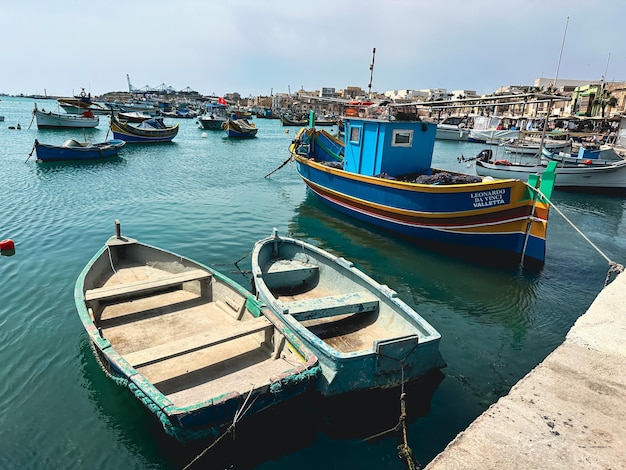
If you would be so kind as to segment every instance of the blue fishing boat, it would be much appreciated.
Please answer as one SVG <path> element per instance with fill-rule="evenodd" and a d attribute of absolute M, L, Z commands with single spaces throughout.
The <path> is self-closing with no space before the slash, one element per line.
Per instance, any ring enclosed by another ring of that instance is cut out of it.
<path fill-rule="evenodd" d="M 111 115 L 110 127 L 113 133 L 115 139 L 119 139 L 129 143 L 155 143 L 170 142 L 177 135 L 179 128 L 178 123 L 168 127 L 164 122 L 162 117 L 156 117 L 137 123 L 128 122 L 119 120 L 115 115 Z"/>
<path fill-rule="evenodd" d="M 312 193 L 334 209 L 381 228 L 444 250 L 448 253 L 504 263 L 514 263 L 536 268 L 544 264 L 550 198 L 554 185 L 554 166 L 549 166 L 540 177 L 535 175 L 526 182 L 514 179 L 496 180 L 435 169 L 431 166 L 436 133 L 436 124 L 421 121 L 414 106 L 386 105 L 348 108 L 344 120 L 346 133 L 342 142 L 326 132 L 310 127 L 301 129 L 289 148 L 300 175 Z"/>
<path fill-rule="evenodd" d="M 252 271 L 258 298 L 289 326 L 290 330 L 318 357 L 322 373 L 317 382 L 319 391 L 324 397 L 365 390 L 390 388 L 421 377 L 430 371 L 444 367 L 444 362 L 439 350 L 440 334 L 414 310 L 397 297 L 397 293 L 387 286 L 380 284 L 346 260 L 305 242 L 287 237 L 280 237 L 274 229 L 273 235 L 256 242 L 252 256 Z"/>
<path fill-rule="evenodd" d="M 37 157 L 37 162 L 70 161 L 90 161 L 113 157 L 117 156 L 120 151 L 125 144 L 123 140 L 114 139 L 98 143 L 80 142 L 74 139 L 69 139 L 60 145 L 54 145 L 41 143 L 35 138 L 34 147 Z"/>
<path fill-rule="evenodd" d="M 252 123 L 245 119 L 240 118 L 234 119 L 232 117 L 227 119 L 223 124 L 222 122 L 222 128 L 226 133 L 229 138 L 235 138 L 239 139 L 244 138 L 254 138 L 258 132 L 258 128 Z"/>
<path fill-rule="evenodd" d="M 319 371 L 318 360 L 291 332 L 283 322 L 234 281 L 209 267 L 176 254 L 123 237 L 117 220 L 115 233 L 85 266 L 77 279 L 74 292 L 75 304 L 98 360 L 107 374 L 117 383 L 127 388 L 161 423 L 168 434 L 182 441 L 217 436 L 241 420 L 305 392 L 314 383 Z"/>

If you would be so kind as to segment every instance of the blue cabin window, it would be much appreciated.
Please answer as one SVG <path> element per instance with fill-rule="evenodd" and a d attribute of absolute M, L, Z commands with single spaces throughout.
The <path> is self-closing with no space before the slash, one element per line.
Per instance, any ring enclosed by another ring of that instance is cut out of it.
<path fill-rule="evenodd" d="M 352 143 L 359 144 L 360 142 L 360 128 L 358 127 L 351 127 L 350 132 L 350 142 Z"/>
<path fill-rule="evenodd" d="M 393 130 L 392 141 L 392 147 L 411 147 L 413 138 L 413 130 L 403 130 L 397 129 Z"/>

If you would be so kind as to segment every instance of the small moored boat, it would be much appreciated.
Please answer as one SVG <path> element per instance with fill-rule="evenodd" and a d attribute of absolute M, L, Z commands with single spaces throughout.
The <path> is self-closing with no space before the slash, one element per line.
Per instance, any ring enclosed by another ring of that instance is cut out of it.
<path fill-rule="evenodd" d="M 38 110 L 36 103 L 33 112 L 34 117 L 35 117 L 38 129 L 57 128 L 93 128 L 99 125 L 99 118 L 94 116 L 92 112 L 88 110 L 81 114 L 54 113 L 50 111 L 44 111 L 46 109 Z"/>
<path fill-rule="evenodd" d="M 77 280 L 74 293 L 78 313 L 93 345 L 98 360 L 111 378 L 128 389 L 146 408 L 160 420 L 166 432 L 182 441 L 208 436 L 215 437 L 226 428 L 241 419 L 283 402 L 306 391 L 319 372 L 317 359 L 274 314 L 260 304 L 252 294 L 224 275 L 200 263 L 121 235 L 120 225 L 116 220 L 116 232 L 84 267 Z"/>
<path fill-rule="evenodd" d="M 198 128 L 210 130 L 221 130 L 223 123 L 228 120 L 227 107 L 225 104 L 217 103 L 207 103 L 204 107 L 203 113 L 197 117 Z"/>
<path fill-rule="evenodd" d="M 115 138 L 123 140 L 128 143 L 153 143 L 170 142 L 177 135 L 179 128 L 178 122 L 172 126 L 165 125 L 162 117 L 157 117 L 145 120 L 137 124 L 120 120 L 112 114 L 111 119 L 110 127 Z"/>
<path fill-rule="evenodd" d="M 77 161 L 96 160 L 113 157 L 117 156 L 122 148 L 125 144 L 123 140 L 114 139 L 99 143 L 79 142 L 74 139 L 68 139 L 61 145 L 54 145 L 41 143 L 35 138 L 34 146 L 37 156 L 37 162 L 68 161 Z"/>
<path fill-rule="evenodd" d="M 278 236 L 275 229 L 274 234 L 255 243 L 252 256 L 252 270 L 258 298 L 286 323 L 299 339 L 311 349 L 321 363 L 322 375 L 318 380 L 318 389 L 322 395 L 327 396 L 363 390 L 389 388 L 420 377 L 430 371 L 445 366 L 439 351 L 440 334 L 411 308 L 398 297 L 395 291 L 377 282 L 355 267 L 352 263 L 302 241 Z"/>
<path fill-rule="evenodd" d="M 256 136 L 258 129 L 254 124 L 245 119 L 235 119 L 229 118 L 224 122 L 222 124 L 222 128 L 226 133 L 229 138 L 252 138 Z"/>

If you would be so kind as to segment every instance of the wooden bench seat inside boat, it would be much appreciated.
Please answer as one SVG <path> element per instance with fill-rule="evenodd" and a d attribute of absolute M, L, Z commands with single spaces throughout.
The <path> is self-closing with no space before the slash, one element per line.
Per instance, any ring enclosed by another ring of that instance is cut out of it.
<path fill-rule="evenodd" d="M 270 290 L 287 291 L 292 290 L 300 286 L 307 286 L 311 283 L 315 283 L 319 277 L 319 267 L 314 265 L 297 260 L 275 260 L 263 275 L 263 279 L 265 283 Z"/>
<path fill-rule="evenodd" d="M 85 301 L 109 301 L 128 296 L 136 296 L 181 285 L 186 282 L 205 280 L 211 278 L 211 274 L 205 270 L 195 269 L 171 275 L 167 277 L 154 280 L 141 281 L 115 286 L 116 285 L 92 289 L 85 292 Z"/>
<path fill-rule="evenodd" d="M 251 334 L 256 333 L 273 328 L 273 324 L 265 317 L 261 316 L 253 319 L 239 322 L 235 325 L 227 325 L 215 328 L 208 332 L 184 338 L 130 353 L 124 354 L 124 359 L 136 368 L 193 352 L 240 338 Z"/>
<path fill-rule="evenodd" d="M 301 321 L 305 320 L 322 318 L 340 315 L 375 311 L 379 305 L 378 297 L 371 293 L 366 291 L 308 299 L 298 300 L 284 303 L 286 310 L 284 313 L 288 313 Z"/>

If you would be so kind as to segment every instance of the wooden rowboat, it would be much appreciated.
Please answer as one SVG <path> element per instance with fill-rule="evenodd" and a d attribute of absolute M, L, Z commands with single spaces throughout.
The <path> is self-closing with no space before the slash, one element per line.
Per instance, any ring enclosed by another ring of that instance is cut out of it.
<path fill-rule="evenodd" d="M 79 316 L 94 347 L 97 358 L 110 377 L 127 388 L 152 413 L 160 420 L 166 432 L 182 441 L 209 436 L 215 437 L 228 426 L 245 417 L 280 403 L 305 391 L 318 372 L 317 360 L 275 315 L 260 305 L 251 294 L 227 277 L 208 267 L 178 255 L 122 236 L 119 224 L 116 220 L 116 235 L 110 238 L 81 272 L 75 287 L 75 301 Z"/>
<path fill-rule="evenodd" d="M 258 298 L 286 323 L 302 342 L 313 351 L 320 363 L 322 375 L 317 382 L 319 392 L 325 396 L 364 390 L 390 388 L 418 378 L 445 365 L 439 350 L 440 334 L 414 310 L 397 297 L 396 292 L 366 275 L 350 262 L 304 242 L 286 237 L 279 237 L 275 230 L 273 235 L 255 243 L 252 256 L 252 270 Z"/>

